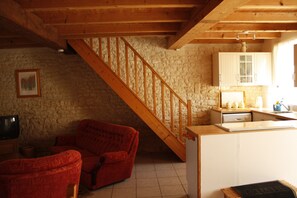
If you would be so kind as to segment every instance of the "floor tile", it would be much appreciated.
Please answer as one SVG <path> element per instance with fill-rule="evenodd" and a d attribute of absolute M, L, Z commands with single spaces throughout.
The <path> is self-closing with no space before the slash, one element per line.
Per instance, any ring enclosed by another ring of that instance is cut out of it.
<path fill-rule="evenodd" d="M 161 192 L 159 187 L 146 187 L 142 188 L 137 188 L 137 198 L 140 197 L 156 197 L 161 196 Z"/>
<path fill-rule="evenodd" d="M 179 176 L 179 178 L 182 184 L 187 184 L 187 180 L 186 176 Z"/>
<path fill-rule="evenodd" d="M 186 193 L 182 186 L 183 185 L 176 185 L 174 186 L 160 186 L 162 195 L 165 196 L 175 196 L 186 195 Z"/>
<path fill-rule="evenodd" d="M 181 182 L 179 178 L 177 177 L 166 177 L 162 178 L 158 178 L 159 184 L 161 186 L 168 186 L 177 185 L 181 185 Z"/>
<path fill-rule="evenodd" d="M 176 172 L 178 176 L 186 176 L 186 169 L 177 169 Z"/>
<path fill-rule="evenodd" d="M 155 167 L 156 171 L 159 171 L 162 170 L 160 171 L 165 170 L 174 170 L 173 165 L 172 167 L 172 163 L 164 163 L 160 164 L 155 164 Z"/>
<path fill-rule="evenodd" d="M 127 179 L 121 182 L 114 184 L 114 188 L 136 188 L 136 179 L 134 178 L 131 178 Z"/>
<path fill-rule="evenodd" d="M 177 176 L 177 174 L 175 170 L 158 170 L 160 171 L 156 171 L 157 175 L 157 177 L 173 177 Z"/>
<path fill-rule="evenodd" d="M 155 167 L 154 164 L 136 164 L 136 172 L 152 171 L 155 171 Z"/>
<path fill-rule="evenodd" d="M 113 189 L 112 198 L 136 198 L 136 188 L 119 188 L 117 189 Z"/>
<path fill-rule="evenodd" d="M 156 178 L 147 178 L 143 179 L 137 179 L 137 184 L 136 182 L 137 188 L 146 187 L 157 187 L 159 186 L 158 179 Z"/>
<path fill-rule="evenodd" d="M 157 176 L 156 171 L 147 171 L 143 172 L 137 172 L 136 175 L 136 179 L 151 178 L 156 178 Z"/>
<path fill-rule="evenodd" d="M 174 155 L 169 153 L 164 154 L 157 154 L 141 154 L 136 156 L 135 164 L 133 168 L 131 177 L 121 182 L 98 189 L 99 190 L 90 191 L 85 188 L 81 190 L 83 190 L 79 196 L 79 198 L 140 198 L 146 197 L 155 198 L 187 198 L 186 164 L 182 162 Z"/>
<path fill-rule="evenodd" d="M 173 167 L 177 170 L 178 169 L 186 169 L 186 163 L 184 162 L 182 163 L 172 163 Z"/>
<path fill-rule="evenodd" d="M 113 189 L 111 188 L 106 188 L 104 189 L 100 189 L 92 191 L 88 191 L 88 193 L 81 195 L 78 196 L 78 198 L 97 198 L 99 197 L 110 198 L 112 197 L 112 193 Z"/>

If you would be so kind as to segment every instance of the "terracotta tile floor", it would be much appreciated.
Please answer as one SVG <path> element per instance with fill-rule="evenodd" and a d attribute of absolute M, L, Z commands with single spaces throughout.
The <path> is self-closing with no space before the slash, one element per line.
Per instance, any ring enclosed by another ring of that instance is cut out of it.
<path fill-rule="evenodd" d="M 180 161 L 177 157 L 172 154 L 168 154 L 160 153 L 157 154 L 141 154 L 136 156 L 135 164 L 131 178 L 125 180 L 125 181 L 118 183 L 93 191 L 87 191 L 78 197 L 81 198 L 145 198 L 143 197 L 152 198 L 184 198 L 188 197 L 187 194 L 186 168 L 186 164 Z"/>

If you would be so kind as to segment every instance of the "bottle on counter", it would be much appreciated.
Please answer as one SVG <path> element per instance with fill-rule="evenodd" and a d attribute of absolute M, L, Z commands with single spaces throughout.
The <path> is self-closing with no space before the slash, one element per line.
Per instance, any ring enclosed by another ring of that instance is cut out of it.
<path fill-rule="evenodd" d="M 245 105 L 243 101 L 240 101 L 239 105 L 237 106 L 240 108 L 245 108 Z"/>

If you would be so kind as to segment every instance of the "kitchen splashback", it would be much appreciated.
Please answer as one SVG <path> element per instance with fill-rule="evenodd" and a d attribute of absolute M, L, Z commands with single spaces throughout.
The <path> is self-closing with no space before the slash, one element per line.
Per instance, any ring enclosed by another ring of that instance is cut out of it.
<path fill-rule="evenodd" d="M 245 96 L 244 91 L 222 91 L 221 94 L 221 102 L 220 106 L 223 108 L 227 108 L 226 107 L 227 102 L 231 103 L 232 105 L 235 101 L 236 103 L 245 102 Z"/>

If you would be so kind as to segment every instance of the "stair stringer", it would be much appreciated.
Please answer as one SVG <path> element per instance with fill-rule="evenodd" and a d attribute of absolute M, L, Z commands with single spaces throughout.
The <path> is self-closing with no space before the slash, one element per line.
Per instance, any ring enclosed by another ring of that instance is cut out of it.
<path fill-rule="evenodd" d="M 85 61 L 113 90 L 142 120 L 149 126 L 152 130 L 182 161 L 186 161 L 185 145 L 177 139 L 163 123 L 156 117 L 136 95 L 126 85 L 97 55 L 83 40 L 74 39 L 72 40 L 68 40 L 68 42 L 71 46 Z"/>

